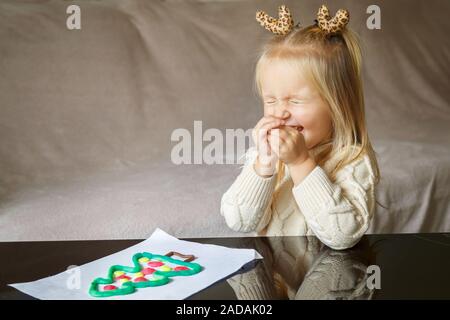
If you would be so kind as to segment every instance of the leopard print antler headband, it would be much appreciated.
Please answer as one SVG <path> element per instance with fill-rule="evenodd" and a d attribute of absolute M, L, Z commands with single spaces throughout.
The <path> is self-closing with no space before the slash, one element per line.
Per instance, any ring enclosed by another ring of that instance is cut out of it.
<path fill-rule="evenodd" d="M 333 34 L 337 33 L 341 31 L 345 28 L 349 21 L 349 12 L 345 9 L 339 9 L 333 18 L 330 16 L 328 8 L 323 4 L 319 9 L 317 15 L 317 23 L 321 30 L 325 31 L 328 34 Z"/>
<path fill-rule="evenodd" d="M 294 29 L 294 22 L 290 11 L 288 7 L 284 5 L 278 6 L 278 19 L 273 18 L 263 11 L 256 11 L 256 20 L 266 29 L 277 35 L 285 35 L 289 33 Z M 317 18 L 315 21 L 319 28 L 327 34 L 334 34 L 343 30 L 349 22 L 349 12 L 345 9 L 339 9 L 333 18 L 331 18 L 328 8 L 323 4 L 319 9 L 317 14 Z M 295 27 L 299 27 L 301 23 L 298 23 Z"/>
<path fill-rule="evenodd" d="M 285 5 L 281 5 L 278 9 L 278 19 L 273 18 L 263 11 L 257 11 L 256 16 L 256 20 L 265 28 L 275 34 L 282 35 L 288 34 L 293 28 L 293 19 L 289 9 Z"/>

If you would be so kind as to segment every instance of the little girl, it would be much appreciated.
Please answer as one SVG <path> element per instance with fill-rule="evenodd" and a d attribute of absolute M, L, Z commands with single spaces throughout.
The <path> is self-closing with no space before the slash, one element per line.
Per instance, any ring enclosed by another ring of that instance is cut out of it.
<path fill-rule="evenodd" d="M 242 171 L 221 199 L 221 213 L 229 227 L 235 231 L 248 232 L 256 231 L 257 235 L 282 236 L 315 235 L 325 244 L 334 249 L 345 249 L 354 246 L 367 230 L 373 214 L 375 201 L 375 187 L 380 179 L 377 161 L 369 139 L 365 122 L 364 101 L 361 77 L 361 51 L 356 35 L 346 27 L 349 20 L 348 12 L 342 9 L 332 18 L 324 5 L 320 7 L 315 24 L 305 27 L 295 26 L 287 6 L 279 6 L 279 19 L 275 19 L 261 11 L 257 12 L 257 20 L 267 29 L 275 34 L 265 46 L 256 66 L 255 85 L 264 106 L 264 117 L 258 122 L 253 130 L 254 147 L 248 149 Z"/>

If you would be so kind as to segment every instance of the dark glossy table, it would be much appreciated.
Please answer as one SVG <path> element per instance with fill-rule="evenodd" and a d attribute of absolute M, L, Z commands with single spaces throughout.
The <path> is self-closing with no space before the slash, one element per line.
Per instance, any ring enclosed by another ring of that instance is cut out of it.
<path fill-rule="evenodd" d="M 352 249 L 341 251 L 332 250 L 324 246 L 314 237 L 206 238 L 185 240 L 242 248 L 254 248 L 263 255 L 264 259 L 248 264 L 241 270 L 227 278 L 193 295 L 188 299 L 363 299 L 450 299 L 450 234 L 435 234 L 367 235 Z M 4 242 L 0 243 L 1 270 L 0 275 L 0 299 L 33 299 L 6 284 L 11 283 L 32 281 L 64 271 L 71 265 L 80 265 L 121 250 L 135 244 L 142 240 L 106 240 L 102 241 Z"/>

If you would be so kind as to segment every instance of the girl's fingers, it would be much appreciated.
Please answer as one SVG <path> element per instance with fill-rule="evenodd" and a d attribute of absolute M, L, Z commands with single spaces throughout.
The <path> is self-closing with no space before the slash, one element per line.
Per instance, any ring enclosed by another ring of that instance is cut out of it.
<path fill-rule="evenodd" d="M 282 133 L 282 130 L 277 130 L 277 132 L 269 135 L 270 146 L 276 155 L 279 156 L 281 151 L 285 149 L 288 142 L 287 138 L 286 140 L 286 135 Z"/>
<path fill-rule="evenodd" d="M 285 121 L 281 119 L 270 116 L 266 116 L 262 118 L 261 118 L 256 125 L 254 129 L 256 137 L 258 134 L 259 136 L 260 129 L 265 126 L 271 123 L 273 123 L 273 126 L 276 127 L 282 125 L 284 125 Z"/>
<path fill-rule="evenodd" d="M 278 157 L 279 153 L 279 143 L 278 145 L 277 140 L 278 138 L 272 135 L 270 135 L 268 140 L 269 140 L 270 149 L 271 149 L 273 153 L 275 153 Z"/>
<path fill-rule="evenodd" d="M 271 152 L 271 146 L 268 137 L 269 132 L 273 129 L 280 127 L 282 125 L 284 125 L 285 121 L 281 119 L 271 116 L 265 116 L 258 122 L 253 131 L 253 138 L 259 152 L 264 154 L 268 156 L 268 159 L 272 157 L 274 152 Z"/>
<path fill-rule="evenodd" d="M 253 130 L 253 136 L 256 144 L 256 141 L 261 133 L 261 128 L 270 123 L 276 121 L 281 121 L 278 119 L 269 117 L 264 117 L 260 119 L 256 125 Z"/>
<path fill-rule="evenodd" d="M 279 122 L 277 121 L 272 121 L 260 128 L 257 138 L 258 136 L 258 144 L 259 148 L 258 148 L 261 152 L 266 153 L 270 156 L 271 152 L 270 153 L 271 149 L 270 142 L 268 138 L 269 132 L 273 129 L 279 126 Z"/>
<path fill-rule="evenodd" d="M 274 117 L 264 117 L 261 121 L 259 127 L 262 127 L 270 123 L 274 123 L 275 121 L 278 125 L 282 125 L 286 122 L 285 121 Z"/>
<path fill-rule="evenodd" d="M 272 132 L 269 136 L 268 138 L 271 149 L 278 155 L 279 153 L 279 151 L 282 140 L 279 136 L 277 132 Z"/>
<path fill-rule="evenodd" d="M 269 129 L 271 126 L 270 122 L 269 124 L 260 128 L 257 141 L 258 151 L 260 158 L 261 163 L 265 165 L 270 165 L 272 161 L 272 159 L 274 155 L 271 148 L 270 144 L 268 140 L 268 135 Z"/>
<path fill-rule="evenodd" d="M 277 128 L 283 125 L 283 120 L 276 119 L 276 120 L 271 121 L 266 124 L 266 126 L 268 129 L 269 130 L 276 128 Z"/>
<path fill-rule="evenodd" d="M 272 120 L 283 120 L 283 121 L 285 120 L 281 118 L 283 117 L 281 117 L 270 115 L 265 115 L 261 120 L 261 122 L 264 122 Z"/>
<path fill-rule="evenodd" d="M 287 136 L 279 129 L 274 129 L 269 132 L 269 138 L 268 138 L 271 143 L 271 146 L 277 146 L 275 143 L 278 143 L 278 146 L 281 144 L 286 142 L 286 138 Z"/>
<path fill-rule="evenodd" d="M 290 138 L 290 134 L 285 131 L 284 129 L 280 129 L 279 132 L 280 139 L 282 139 L 284 141 L 288 140 Z"/>
<path fill-rule="evenodd" d="M 280 135 L 285 141 L 293 139 L 295 139 L 297 135 L 297 130 L 294 128 L 286 126 L 283 126 L 280 130 Z"/>
<path fill-rule="evenodd" d="M 266 136 L 267 136 L 268 131 L 274 128 L 276 128 L 280 126 L 281 124 L 281 120 L 277 120 L 279 119 L 275 120 L 271 120 L 265 123 L 259 128 L 255 129 L 257 130 L 257 135 L 260 136 L 260 135 L 265 137 Z"/>
<path fill-rule="evenodd" d="M 293 137 L 295 137 L 298 131 L 294 128 L 289 126 L 285 126 L 284 128 L 283 126 L 284 131 L 288 134 Z"/>

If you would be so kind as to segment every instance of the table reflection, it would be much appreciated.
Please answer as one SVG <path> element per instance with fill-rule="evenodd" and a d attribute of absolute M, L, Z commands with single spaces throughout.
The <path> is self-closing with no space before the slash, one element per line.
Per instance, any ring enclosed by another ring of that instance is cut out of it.
<path fill-rule="evenodd" d="M 366 284 L 368 275 L 366 271 L 369 265 L 375 264 L 375 252 L 364 238 L 358 245 L 351 249 L 341 251 L 333 250 L 325 246 L 315 237 L 275 237 L 267 238 L 247 239 L 241 244 L 245 247 L 250 247 L 245 241 L 253 242 L 252 246 L 264 257 L 264 263 L 259 263 L 252 269 L 243 273 L 237 274 L 227 280 L 228 284 L 232 287 L 238 299 L 249 300 L 282 299 L 329 299 L 336 300 L 359 299 L 369 299 L 373 297 L 374 289 L 369 289 Z"/>

